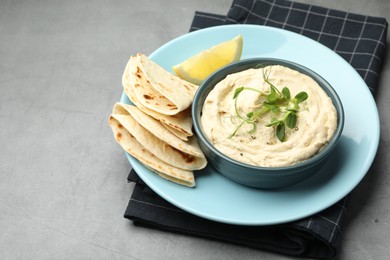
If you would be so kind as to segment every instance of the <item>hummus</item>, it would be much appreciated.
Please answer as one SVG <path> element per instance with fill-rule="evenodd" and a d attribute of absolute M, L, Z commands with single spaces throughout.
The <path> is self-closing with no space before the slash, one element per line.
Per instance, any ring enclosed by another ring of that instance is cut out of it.
<path fill-rule="evenodd" d="M 233 159 L 247 164 L 266 167 L 274 167 L 289 166 L 308 159 L 319 152 L 331 139 L 337 127 L 337 112 L 330 98 L 313 78 L 281 65 L 274 65 L 263 68 L 267 71 L 267 78 L 280 92 L 284 86 L 290 90 L 291 97 L 304 90 L 308 95 L 308 99 L 299 104 L 296 126 L 292 129 L 286 128 L 286 137 L 284 142 L 279 141 L 275 133 L 275 127 L 266 126 L 275 118 L 275 113 L 271 112 L 266 113 L 256 120 L 256 128 L 252 131 L 254 125 L 246 123 L 239 127 L 243 122 L 237 115 L 237 111 L 241 115 L 245 115 L 260 108 L 266 97 L 254 91 L 248 90 L 242 91 L 238 97 L 236 107 L 233 96 L 237 88 L 244 87 L 256 88 L 264 93 L 269 93 L 270 89 L 269 84 L 265 82 L 262 68 L 256 69 L 251 69 L 229 75 L 215 86 L 206 98 L 202 111 L 201 122 L 204 132 L 209 140 L 220 152 Z"/>

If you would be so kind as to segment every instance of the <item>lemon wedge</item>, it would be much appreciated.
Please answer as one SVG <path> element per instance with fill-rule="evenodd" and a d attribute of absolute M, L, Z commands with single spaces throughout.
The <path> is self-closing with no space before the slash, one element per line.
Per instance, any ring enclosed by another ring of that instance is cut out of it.
<path fill-rule="evenodd" d="M 189 58 L 181 63 L 176 65 L 172 67 L 175 73 L 181 78 L 185 80 L 194 84 L 199 85 L 212 73 L 222 67 L 240 59 L 241 58 L 243 43 L 243 39 L 241 35 L 239 35 L 234 38 L 220 43 L 208 49 L 202 51 Z"/>

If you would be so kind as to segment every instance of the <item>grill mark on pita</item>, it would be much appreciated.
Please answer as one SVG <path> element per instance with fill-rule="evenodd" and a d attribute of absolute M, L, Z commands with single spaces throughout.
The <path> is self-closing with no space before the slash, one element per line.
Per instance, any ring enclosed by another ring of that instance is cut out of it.
<path fill-rule="evenodd" d="M 177 109 L 177 106 L 173 104 L 167 104 L 167 106 L 168 106 L 170 110 L 174 110 Z"/>
<path fill-rule="evenodd" d="M 154 96 L 152 95 L 147 94 L 143 94 L 143 97 L 148 100 L 154 100 Z"/>
<path fill-rule="evenodd" d="M 196 159 L 195 157 L 186 153 L 181 152 L 183 151 L 177 150 L 181 156 L 184 161 L 185 162 L 187 163 L 191 163 L 195 161 Z"/>
<path fill-rule="evenodd" d="M 118 132 L 116 136 L 116 139 L 119 141 L 121 139 L 122 135 L 122 133 Z"/>

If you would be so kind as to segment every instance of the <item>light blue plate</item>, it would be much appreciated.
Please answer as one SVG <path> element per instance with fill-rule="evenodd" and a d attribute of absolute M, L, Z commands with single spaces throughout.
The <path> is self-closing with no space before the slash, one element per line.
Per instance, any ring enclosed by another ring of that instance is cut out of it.
<path fill-rule="evenodd" d="M 343 59 L 335 53 L 317 42 L 297 34 L 284 30 L 261 26 L 251 25 L 230 25 L 209 28 L 184 35 L 169 42 L 148 56 L 166 69 L 172 71 L 171 67 L 193 55 L 222 41 L 230 39 L 239 34 L 243 35 L 244 43 L 242 58 L 261 57 L 271 57 L 289 60 L 303 65 L 310 68 L 322 76 L 332 85 L 339 95 L 345 110 L 345 123 L 344 130 L 337 149 L 323 169 L 314 176 L 303 182 L 285 189 L 273 190 L 263 190 L 246 187 L 229 180 L 209 167 L 196 173 L 197 186 L 193 188 L 188 188 L 166 181 L 146 168 L 135 159 L 127 154 L 126 155 L 132 166 L 146 184 L 157 193 L 168 201 L 180 208 L 195 215 L 212 220 L 225 223 L 244 225 L 266 225 L 283 223 L 299 219 L 316 213 L 332 205 L 345 196 L 362 180 L 372 163 L 378 149 L 380 128 L 378 113 L 375 102 L 365 83 L 354 69 Z M 123 93 L 120 101 L 130 103 Z"/>

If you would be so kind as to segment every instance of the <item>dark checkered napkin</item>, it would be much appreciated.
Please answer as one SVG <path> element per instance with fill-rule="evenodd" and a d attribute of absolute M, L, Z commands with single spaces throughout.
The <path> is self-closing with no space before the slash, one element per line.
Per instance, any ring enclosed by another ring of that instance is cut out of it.
<path fill-rule="evenodd" d="M 319 42 L 333 50 L 351 64 L 363 78 L 373 94 L 375 94 L 379 79 L 382 63 L 385 55 L 387 31 L 387 21 L 383 18 L 349 13 L 331 9 L 284 0 L 235 0 L 226 17 L 202 12 L 197 12 L 191 26 L 191 31 L 217 25 L 228 24 L 254 24 L 270 26 L 284 29 L 301 34 Z"/>
<path fill-rule="evenodd" d="M 128 179 L 136 184 L 124 216 L 132 221 L 136 225 L 140 225 L 168 231 L 175 232 L 228 242 L 250 247 L 266 250 L 288 255 L 323 259 L 327 259 L 335 257 L 340 247 L 348 197 L 343 199 L 327 209 L 312 216 L 282 225 L 251 227 L 231 225 L 210 221 L 190 214 L 172 205 L 157 195 L 143 183 L 135 172 L 131 171 Z M 381 68 L 385 53 L 387 28 L 387 23 L 385 19 L 348 13 L 316 6 L 281 0 L 234 0 L 227 16 L 196 12 L 190 31 L 225 24 L 257 24 L 277 27 L 299 33 L 315 40 L 334 50 L 352 65 L 364 79 L 373 94 L 376 92 Z"/>
<path fill-rule="evenodd" d="M 310 257 L 322 259 L 331 258 L 336 254 L 341 242 L 341 231 L 342 223 L 345 217 L 347 198 L 336 203 L 333 207 L 311 217 L 301 220 L 281 225 L 265 226 L 243 226 L 220 223 L 204 219 L 188 213 L 180 209 L 166 201 L 159 196 L 144 184 L 133 169 L 128 176 L 128 181 L 136 183 L 135 187 L 127 208 L 125 212 L 124 217 L 132 220 L 135 225 L 141 226 L 217 240 L 288 255 Z"/>

